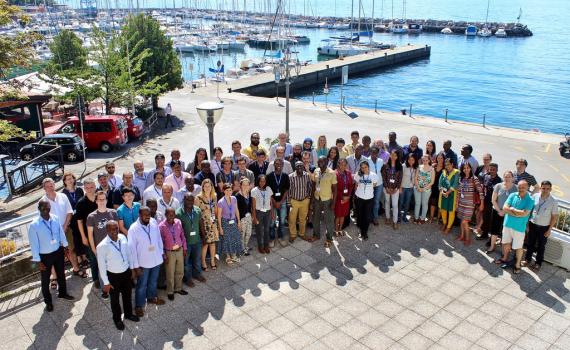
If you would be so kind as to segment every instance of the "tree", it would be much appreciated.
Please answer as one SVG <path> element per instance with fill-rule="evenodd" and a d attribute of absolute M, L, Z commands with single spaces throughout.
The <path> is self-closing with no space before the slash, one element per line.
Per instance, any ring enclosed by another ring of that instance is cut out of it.
<path fill-rule="evenodd" d="M 38 33 L 25 32 L 21 32 L 12 38 L 7 35 L 0 35 L 0 79 L 5 79 L 7 75 L 7 71 L 14 67 L 30 67 L 34 62 L 35 55 L 30 54 L 33 50 L 33 44 L 42 37 Z M 15 21 L 24 24 L 29 23 L 30 18 L 22 13 L 19 7 L 8 5 L 7 0 L 0 0 L 0 27 L 11 24 Z"/>
<path fill-rule="evenodd" d="M 157 82 L 160 87 L 160 93 L 166 92 L 182 87 L 183 82 L 182 75 L 182 68 L 174 49 L 172 40 L 165 35 L 157 21 L 151 17 L 143 14 L 128 17 L 121 33 L 122 40 L 121 47 L 122 52 L 129 52 L 135 57 L 142 53 L 147 48 L 151 54 L 146 56 L 141 61 L 141 67 L 144 74 L 141 78 L 141 82 L 150 82 L 157 78 Z M 154 95 L 153 104 L 157 108 L 157 99 Z M 129 50 L 127 50 L 127 42 L 129 46 Z"/>
<path fill-rule="evenodd" d="M 0 120 L 0 142 L 4 142 L 9 141 L 15 138 L 19 138 L 28 139 L 32 137 L 31 133 L 26 132 L 22 129 L 18 127 L 11 122 L 6 120 Z"/>
<path fill-rule="evenodd" d="M 51 52 L 53 56 L 48 63 L 47 70 L 54 73 L 56 72 L 69 71 L 66 73 L 76 74 L 88 68 L 87 61 L 88 52 L 82 45 L 81 39 L 73 32 L 69 30 L 62 30 L 54 37 L 53 42 L 49 46 Z"/>

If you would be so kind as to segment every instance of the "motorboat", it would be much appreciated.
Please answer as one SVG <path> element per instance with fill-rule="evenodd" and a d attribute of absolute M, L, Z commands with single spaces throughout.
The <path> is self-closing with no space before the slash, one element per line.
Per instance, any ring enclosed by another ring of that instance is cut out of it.
<path fill-rule="evenodd" d="M 478 36 L 483 37 L 488 37 L 492 36 L 492 32 L 489 28 L 485 27 L 481 29 L 477 32 L 477 34 Z"/>
<path fill-rule="evenodd" d="M 499 27 L 495 33 L 495 36 L 501 38 L 503 38 L 507 37 L 507 33 L 504 27 Z"/>
<path fill-rule="evenodd" d="M 448 27 L 445 27 L 445 28 L 441 30 L 441 33 L 445 35 L 453 34 L 454 33 L 452 29 Z"/>
<path fill-rule="evenodd" d="M 478 32 L 478 28 L 474 25 L 468 25 L 465 30 L 465 35 L 468 36 L 476 36 Z"/>
<path fill-rule="evenodd" d="M 409 23 L 408 26 L 408 33 L 411 34 L 419 34 L 422 32 L 423 28 L 421 24 L 413 23 Z"/>
<path fill-rule="evenodd" d="M 317 50 L 318 54 L 328 56 L 339 57 L 343 57 L 352 56 L 365 53 L 372 49 L 366 47 L 354 45 L 349 43 L 340 43 L 336 41 L 328 39 L 321 40 L 324 44 L 318 47 Z"/>
<path fill-rule="evenodd" d="M 408 26 L 406 23 L 400 22 L 391 22 L 389 26 L 391 33 L 396 34 L 404 34 L 408 33 Z"/>

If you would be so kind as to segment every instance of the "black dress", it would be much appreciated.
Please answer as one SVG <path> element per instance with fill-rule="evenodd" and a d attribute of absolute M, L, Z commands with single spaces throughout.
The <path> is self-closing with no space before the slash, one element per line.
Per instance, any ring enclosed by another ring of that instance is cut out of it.
<path fill-rule="evenodd" d="M 439 171 L 438 172 L 435 166 L 434 168 L 435 176 L 435 180 L 432 186 L 431 187 L 431 192 L 429 200 L 429 204 L 434 206 L 438 206 L 437 205 L 439 198 L 439 180 L 443 170 L 443 168 Z"/>
<path fill-rule="evenodd" d="M 80 232 L 78 227 L 76 210 L 77 204 L 82 197 L 84 196 L 84 192 L 82 188 L 76 188 L 75 192 L 71 192 L 65 188 L 61 192 L 66 195 L 70 203 L 73 210 L 73 215 L 70 223 L 70 227 L 72 231 L 74 243 L 75 251 L 76 255 L 81 255 L 86 254 L 84 245 L 83 245 Z"/>

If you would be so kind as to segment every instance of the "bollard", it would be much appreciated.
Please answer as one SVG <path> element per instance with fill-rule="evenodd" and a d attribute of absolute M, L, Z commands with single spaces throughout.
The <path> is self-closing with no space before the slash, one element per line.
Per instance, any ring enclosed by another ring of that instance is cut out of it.
<path fill-rule="evenodd" d="M 410 118 L 412 118 L 412 108 L 413 104 L 410 104 L 409 113 Z"/>
<path fill-rule="evenodd" d="M 375 100 L 375 109 L 374 110 L 376 114 L 377 112 L 377 100 Z"/>
<path fill-rule="evenodd" d="M 485 129 L 486 125 L 486 114 L 483 114 L 483 126 Z"/>
<path fill-rule="evenodd" d="M 313 92 L 312 97 L 312 104 L 315 105 L 315 92 Z"/>
<path fill-rule="evenodd" d="M 448 120 L 448 110 L 446 107 L 445 112 L 445 121 L 447 124 Z"/>

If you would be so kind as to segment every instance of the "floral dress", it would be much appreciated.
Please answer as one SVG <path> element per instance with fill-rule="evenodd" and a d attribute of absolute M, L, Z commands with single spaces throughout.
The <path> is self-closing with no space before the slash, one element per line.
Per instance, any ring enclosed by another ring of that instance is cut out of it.
<path fill-rule="evenodd" d="M 219 236 L 218 229 L 216 223 L 216 219 L 215 215 L 217 206 L 214 198 L 208 201 L 199 194 L 196 198 L 198 206 L 201 211 L 201 220 L 203 224 L 204 232 L 201 232 L 202 240 L 203 243 L 206 244 L 214 243 L 219 241 Z"/>

